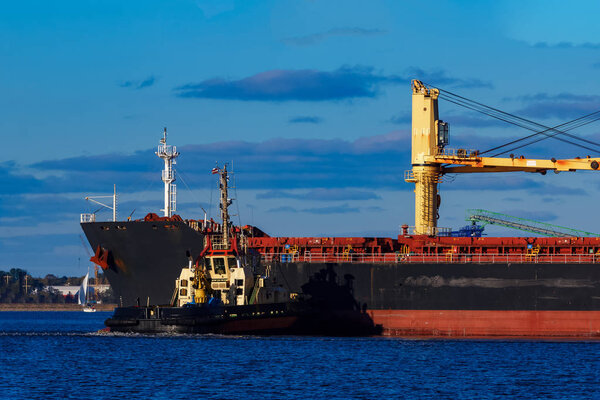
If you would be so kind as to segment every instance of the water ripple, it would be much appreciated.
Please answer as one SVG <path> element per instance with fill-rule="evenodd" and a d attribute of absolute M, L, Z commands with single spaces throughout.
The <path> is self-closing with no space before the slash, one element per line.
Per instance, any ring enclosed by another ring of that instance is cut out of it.
<path fill-rule="evenodd" d="M 122 334 L 98 332 L 106 316 L 51 313 L 31 313 L 7 315 L 0 313 L 0 398 L 71 399 L 173 398 L 238 399 L 242 398 L 291 399 L 301 398 L 326 399 L 422 398 L 455 399 L 504 397 L 530 399 L 594 398 L 600 371 L 600 342 L 575 342 L 412 340 L 380 338 L 329 338 L 269 337 L 171 334 L 157 335 Z"/>

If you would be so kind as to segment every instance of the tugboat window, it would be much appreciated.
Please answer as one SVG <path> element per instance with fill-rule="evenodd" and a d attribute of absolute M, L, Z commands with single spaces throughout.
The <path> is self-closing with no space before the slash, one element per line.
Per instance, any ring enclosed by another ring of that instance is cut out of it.
<path fill-rule="evenodd" d="M 228 264 L 229 268 L 235 268 L 237 267 L 237 263 L 236 258 L 232 257 L 229 257 L 228 260 Z"/>
<path fill-rule="evenodd" d="M 213 262 L 214 270 L 215 274 L 224 274 L 226 273 L 225 266 L 225 259 L 220 257 L 218 258 L 213 258 Z"/>
<path fill-rule="evenodd" d="M 180 288 L 180 296 L 187 296 L 187 289 L 182 288 L 181 290 Z"/>
<path fill-rule="evenodd" d="M 204 265 L 206 270 L 209 271 L 210 271 L 212 267 L 211 266 L 210 259 L 204 259 Z"/>

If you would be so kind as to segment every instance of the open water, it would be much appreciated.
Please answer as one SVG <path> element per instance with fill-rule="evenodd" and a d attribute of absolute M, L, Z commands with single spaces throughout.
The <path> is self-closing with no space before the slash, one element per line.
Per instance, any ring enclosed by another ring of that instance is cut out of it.
<path fill-rule="evenodd" d="M 393 399 L 399 398 L 456 399 L 486 398 L 555 399 L 600 398 L 600 342 L 498 341 L 470 340 L 409 340 L 393 338 L 228 337 L 211 335 L 195 336 L 190 335 L 158 336 L 97 334 L 110 313 L 56 312 L 0 312 L 0 398 L 13 399 L 286 399 Z"/>

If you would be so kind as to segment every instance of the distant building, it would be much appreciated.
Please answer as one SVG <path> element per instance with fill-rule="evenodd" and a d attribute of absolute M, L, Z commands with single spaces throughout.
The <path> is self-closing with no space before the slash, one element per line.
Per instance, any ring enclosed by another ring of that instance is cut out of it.
<path fill-rule="evenodd" d="M 70 296 L 77 296 L 79 291 L 80 286 L 78 284 L 77 286 L 69 285 L 59 286 L 48 286 L 43 289 L 48 290 L 52 289 L 58 291 L 65 297 Z M 97 293 L 102 293 L 106 291 L 110 288 L 110 284 L 100 284 L 96 285 L 90 285 L 88 288 L 90 294 L 92 297 L 97 289 Z"/>

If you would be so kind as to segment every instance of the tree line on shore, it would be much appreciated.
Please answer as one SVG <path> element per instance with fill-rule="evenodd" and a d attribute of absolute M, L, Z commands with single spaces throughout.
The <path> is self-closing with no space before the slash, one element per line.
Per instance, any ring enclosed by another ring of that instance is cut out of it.
<path fill-rule="evenodd" d="M 65 296 L 59 291 L 51 287 L 56 286 L 79 286 L 82 281 L 83 277 L 59 277 L 49 274 L 42 278 L 35 278 L 28 274 L 27 271 L 19 268 L 13 268 L 8 271 L 4 271 L 0 270 L 0 303 L 31 303 L 35 304 L 46 303 L 53 303 L 57 304 L 68 303 L 77 303 L 77 298 L 74 293 Z M 112 291 L 108 289 L 107 291 L 94 294 L 98 297 L 92 300 L 106 303 L 114 301 Z M 98 284 L 106 282 L 103 275 L 98 275 Z M 95 278 L 90 278 L 90 286 L 96 284 Z"/>

